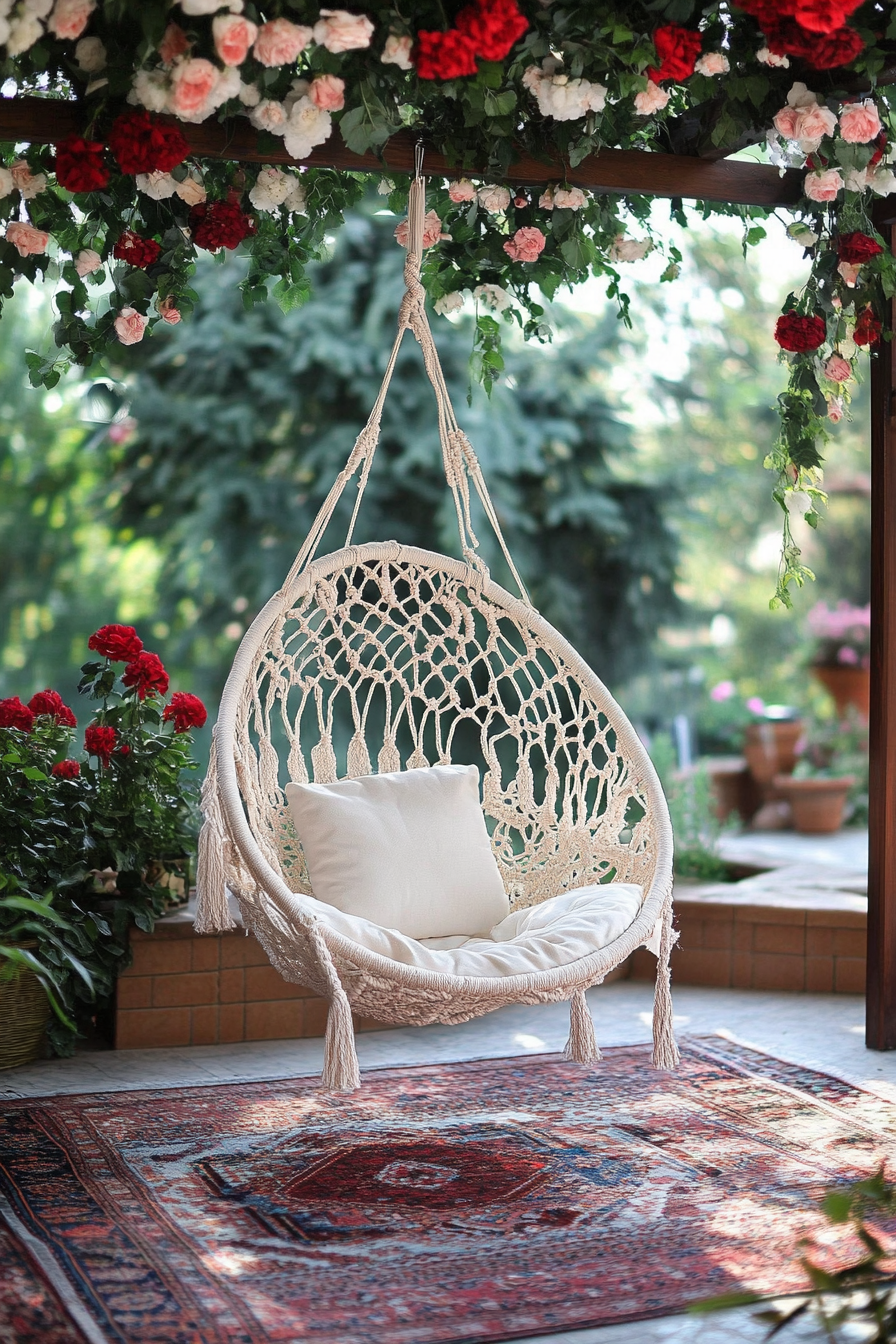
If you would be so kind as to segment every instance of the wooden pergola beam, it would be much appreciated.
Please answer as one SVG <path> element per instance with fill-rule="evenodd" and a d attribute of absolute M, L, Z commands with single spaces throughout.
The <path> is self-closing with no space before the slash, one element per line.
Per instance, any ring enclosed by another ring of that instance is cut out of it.
<path fill-rule="evenodd" d="M 520 187 L 541 187 L 560 179 L 599 194 L 643 194 L 665 198 L 684 198 L 771 208 L 796 204 L 801 195 L 801 174 L 792 170 L 781 174 L 771 166 L 732 160 L 708 160 L 696 157 L 639 151 L 604 149 L 573 168 L 523 154 L 509 167 L 508 180 Z M 0 101 L 0 140 L 48 145 L 84 130 L 85 110 L 77 103 L 45 98 L 21 97 Z M 176 122 L 194 151 L 202 157 L 298 166 L 281 144 L 260 151 L 257 132 L 244 117 L 227 124 L 211 121 L 196 125 Z M 346 170 L 413 173 L 416 137 L 411 132 L 399 132 L 384 145 L 381 156 L 351 153 L 336 130 L 327 143 L 314 149 L 302 165 Z M 425 171 L 436 176 L 456 176 L 461 169 L 434 150 L 426 149 Z M 475 166 L 467 165 L 465 172 L 476 172 Z"/>

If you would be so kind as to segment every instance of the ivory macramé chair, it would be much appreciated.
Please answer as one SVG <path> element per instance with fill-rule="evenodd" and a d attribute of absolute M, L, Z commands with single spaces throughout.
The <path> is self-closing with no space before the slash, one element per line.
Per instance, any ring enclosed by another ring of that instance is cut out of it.
<path fill-rule="evenodd" d="M 534 610 L 512 562 L 474 452 L 455 420 L 424 308 L 420 280 L 424 183 L 418 175 L 411 188 L 406 286 L 396 338 L 378 399 L 282 588 L 271 598 L 244 635 L 223 693 L 203 799 L 204 822 L 199 849 L 197 931 L 212 932 L 235 928 L 226 899 L 230 888 L 244 920 L 283 977 L 329 999 L 322 1085 L 342 1092 L 360 1086 L 351 1011 L 395 1024 L 459 1023 L 510 1003 L 572 1002 L 567 1057 L 585 1063 L 600 1057 L 585 993 L 644 944 L 658 955 L 653 1021 L 653 1066 L 672 1070 L 679 1060 L 672 1030 L 669 960 L 672 944 L 672 837 L 667 805 L 647 752 L 615 700 L 568 642 Z M 321 783 L 380 772 L 452 762 L 452 751 L 480 766 L 484 810 L 512 910 L 540 903 L 565 891 L 611 881 L 640 884 L 644 897 L 636 919 L 610 942 L 561 966 L 517 975 L 461 976 L 397 962 L 328 926 L 305 898 L 313 894 L 283 790 L 289 780 Z M 445 472 L 456 506 L 463 560 L 390 542 L 350 544 L 376 448 L 384 401 L 405 330 L 417 337 L 436 398 Z M 469 513 L 472 482 L 521 594 L 515 598 L 491 580 L 479 552 Z M 338 500 L 354 473 L 360 472 L 357 498 L 344 549 L 315 560 L 314 555 Z M 336 758 L 340 724 L 353 726 L 342 763 Z"/>

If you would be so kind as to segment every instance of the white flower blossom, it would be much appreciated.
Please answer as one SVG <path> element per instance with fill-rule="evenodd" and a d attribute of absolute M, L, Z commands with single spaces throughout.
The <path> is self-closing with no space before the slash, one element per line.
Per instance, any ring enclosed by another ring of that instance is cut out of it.
<path fill-rule="evenodd" d="M 249 116 L 249 121 L 256 129 L 282 136 L 285 132 L 288 120 L 288 113 L 283 103 L 270 99 L 264 99 L 251 109 Z"/>
<path fill-rule="evenodd" d="M 261 99 L 261 93 L 257 85 L 253 83 L 243 83 L 241 80 L 238 96 L 243 105 L 252 108 L 256 107 Z"/>
<path fill-rule="evenodd" d="M 391 179 L 385 178 L 381 178 L 377 185 L 377 194 L 384 196 L 390 195 L 395 189 L 395 184 Z"/>
<path fill-rule="evenodd" d="M 99 254 L 94 249 L 82 249 L 74 259 L 75 269 L 80 279 L 97 271 L 103 264 Z"/>
<path fill-rule="evenodd" d="M 511 304 L 511 297 L 508 292 L 498 285 L 490 284 L 482 284 L 473 289 L 473 297 L 487 307 L 496 312 L 502 312 Z"/>
<path fill-rule="evenodd" d="M 812 497 L 804 490 L 785 490 L 784 497 L 785 506 L 790 514 L 802 517 L 814 507 Z"/>
<path fill-rule="evenodd" d="M 300 160 L 308 157 L 314 147 L 325 142 L 332 131 L 332 120 L 329 112 L 317 108 L 311 99 L 306 95 L 299 99 L 292 107 L 284 136 L 284 143 L 288 153 L 292 158 Z"/>
<path fill-rule="evenodd" d="M 138 189 L 155 201 L 168 199 L 175 194 L 177 185 L 176 181 L 171 174 L 158 170 L 149 173 L 136 175 L 135 181 Z"/>
<path fill-rule="evenodd" d="M 22 10 L 26 13 L 32 15 L 40 19 L 46 19 L 52 10 L 54 5 L 55 0 L 23 0 Z"/>
<path fill-rule="evenodd" d="M 340 53 L 369 47 L 374 30 L 374 25 L 368 17 L 354 14 L 342 9 L 321 9 L 319 21 L 314 25 L 313 33 L 314 41 L 333 53 Z"/>
<path fill-rule="evenodd" d="M 283 99 L 283 104 L 288 114 L 296 102 L 301 98 L 309 94 L 310 86 L 310 81 L 303 78 L 297 78 L 292 80 L 290 87 Z"/>
<path fill-rule="evenodd" d="M 438 314 L 447 316 L 448 314 L 459 311 L 463 307 L 464 301 L 464 295 L 462 291 L 453 291 L 444 295 L 435 301 L 434 308 Z"/>
<path fill-rule="evenodd" d="M 653 249 L 653 243 L 650 239 L 638 240 L 628 238 L 623 234 L 617 234 L 608 251 L 609 258 L 616 262 L 633 262 L 644 258 Z"/>
<path fill-rule="evenodd" d="M 20 55 L 29 50 L 43 36 L 44 30 L 42 23 L 36 16 L 26 13 L 11 19 L 9 26 L 10 30 L 6 45 L 7 55 L 12 56 Z"/>
<path fill-rule="evenodd" d="M 284 207 L 289 211 L 293 213 L 305 213 L 307 205 L 304 187 L 300 179 L 292 177 L 293 187 L 290 193 L 285 199 L 283 203 Z"/>
<path fill-rule="evenodd" d="M 551 211 L 556 208 L 561 209 L 579 210 L 585 206 L 587 199 L 585 192 L 577 187 L 567 188 L 557 186 L 548 188 L 540 197 L 538 203 L 539 207 Z"/>
<path fill-rule="evenodd" d="M 169 88 L 167 74 L 157 70 L 151 71 L 141 70 L 136 72 L 127 102 L 141 106 L 149 111 L 159 113 L 165 110 L 168 102 Z"/>
<path fill-rule="evenodd" d="M 255 183 L 249 194 L 249 199 L 254 208 L 266 212 L 272 212 L 281 206 L 291 193 L 295 179 L 278 168 L 270 166 L 262 169 L 258 174 Z"/>
<path fill-rule="evenodd" d="M 790 64 L 789 60 L 787 56 L 780 56 L 771 52 L 766 45 L 756 52 L 756 59 L 761 63 L 773 68 L 789 68 Z"/>
<path fill-rule="evenodd" d="M 721 52 L 710 52 L 702 55 L 695 63 L 695 71 L 707 77 L 713 77 L 730 72 L 730 64 L 728 58 Z"/>
<path fill-rule="evenodd" d="M 885 196 L 892 194 L 896 191 L 896 175 L 891 167 L 882 165 L 876 169 L 866 173 L 867 184 L 876 195 Z"/>
<path fill-rule="evenodd" d="M 607 90 L 605 86 L 582 79 L 571 79 L 565 74 L 546 74 L 545 64 L 541 68 L 534 66 L 528 67 L 523 76 L 523 84 L 535 96 L 542 115 L 561 121 L 565 121 L 584 118 L 590 112 L 602 112 L 606 104 Z"/>
<path fill-rule="evenodd" d="M 207 196 L 206 190 L 202 182 L 189 175 L 181 181 L 175 180 L 175 191 L 177 196 L 187 205 L 191 207 L 204 202 Z"/>
<path fill-rule="evenodd" d="M 399 36 L 392 34 L 387 39 L 380 59 L 383 64 L 393 64 L 402 70 L 407 71 L 413 69 L 413 63 L 411 59 L 411 52 L 413 45 L 413 39 L 409 36 Z"/>
<path fill-rule="evenodd" d="M 502 212 L 509 207 L 511 199 L 511 193 L 506 187 L 491 185 L 485 185 L 476 192 L 478 203 L 483 209 L 492 214 Z"/>
<path fill-rule="evenodd" d="M 80 39 L 76 44 L 74 53 L 76 62 L 80 70 L 88 74 L 96 74 L 103 70 L 107 63 L 107 53 L 104 45 L 100 38 L 93 36 L 89 36 Z"/>
<path fill-rule="evenodd" d="M 185 15 L 195 17 L 213 15 L 223 8 L 228 8 L 233 14 L 242 12 L 244 5 L 244 0 L 180 0 L 180 7 Z"/>

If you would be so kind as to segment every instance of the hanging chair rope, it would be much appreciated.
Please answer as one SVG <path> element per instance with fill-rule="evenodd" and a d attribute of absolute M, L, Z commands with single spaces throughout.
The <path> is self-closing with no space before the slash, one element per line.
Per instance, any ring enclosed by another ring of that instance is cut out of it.
<path fill-rule="evenodd" d="M 356 440 L 350 455 L 321 508 L 308 536 L 285 580 L 284 589 L 289 588 L 312 560 L 348 482 L 360 470 L 357 492 L 344 544 L 350 546 L 379 440 L 383 409 L 405 333 L 410 330 L 420 346 L 425 370 L 435 395 L 444 473 L 453 497 L 462 554 L 469 565 L 487 581 L 489 572 L 479 552 L 479 543 L 472 524 L 470 486 L 471 482 L 523 601 L 531 605 L 530 598 L 508 548 L 497 513 L 471 443 L 457 422 L 425 308 L 425 290 L 420 280 L 423 246 L 425 199 L 425 180 L 418 171 L 410 186 L 408 221 L 408 246 L 404 269 L 405 293 L 399 310 L 398 331 L 392 346 L 380 389 L 367 421 Z"/>

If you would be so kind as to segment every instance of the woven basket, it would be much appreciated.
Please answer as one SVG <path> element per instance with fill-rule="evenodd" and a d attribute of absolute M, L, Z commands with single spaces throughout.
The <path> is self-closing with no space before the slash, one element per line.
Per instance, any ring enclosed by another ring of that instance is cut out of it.
<path fill-rule="evenodd" d="M 4 1025 L 0 1037 L 0 1070 L 11 1068 L 34 1061 L 43 1055 L 45 1044 L 45 1032 L 50 1013 L 50 1007 L 44 988 L 33 972 L 25 968 L 10 980 L 0 980 L 0 1021 Z M 27 948 L 36 944 L 21 944 Z"/>

